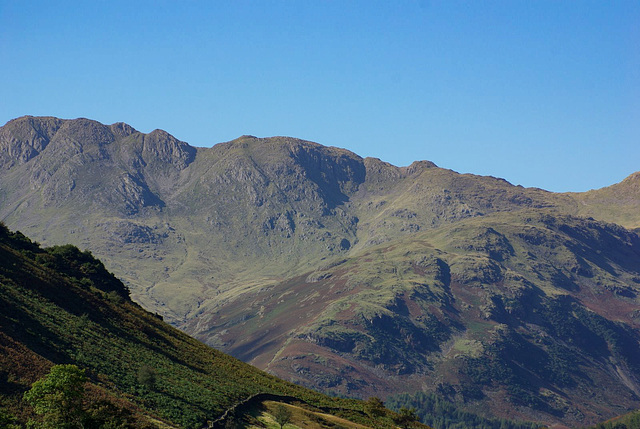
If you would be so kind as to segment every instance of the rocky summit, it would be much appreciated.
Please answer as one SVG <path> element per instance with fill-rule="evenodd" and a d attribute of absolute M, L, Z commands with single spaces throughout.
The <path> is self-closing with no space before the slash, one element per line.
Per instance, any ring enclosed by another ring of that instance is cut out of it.
<path fill-rule="evenodd" d="M 341 149 L 286 137 L 260 138 L 246 136 L 208 148 L 195 148 L 158 129 L 146 135 L 125 124 L 104 125 L 87 119 L 65 120 L 47 117 L 22 117 L 0 127 L 0 220 L 46 245 L 70 243 L 91 251 L 128 285 L 133 299 L 198 339 L 286 379 L 321 390 L 349 396 L 386 398 L 401 393 L 432 392 L 472 410 L 495 416 L 583 426 L 640 407 L 640 177 L 638 173 L 613 186 L 584 193 L 556 193 L 515 186 L 499 178 L 460 174 L 423 160 L 402 168 Z"/>

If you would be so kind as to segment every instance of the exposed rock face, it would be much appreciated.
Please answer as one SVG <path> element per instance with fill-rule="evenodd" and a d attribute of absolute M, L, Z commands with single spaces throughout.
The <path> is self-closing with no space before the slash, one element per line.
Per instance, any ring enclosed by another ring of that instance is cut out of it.
<path fill-rule="evenodd" d="M 491 413 L 582 425 L 639 405 L 640 341 L 640 247 L 638 236 L 626 228 L 640 227 L 637 174 L 612 187 L 581 194 L 559 194 L 513 186 L 502 179 L 459 174 L 423 160 L 401 168 L 340 149 L 286 137 L 262 138 L 247 136 L 209 148 L 195 148 L 158 129 L 146 135 L 123 123 L 106 126 L 90 120 L 23 117 L 0 128 L 0 220 L 46 244 L 74 243 L 95 253 L 130 286 L 134 299 L 200 339 L 293 381 L 360 397 L 427 388 Z"/>
<path fill-rule="evenodd" d="M 3 127 L 0 132 L 0 166 L 7 169 L 27 162 L 44 150 L 49 143 L 52 136 L 59 128 L 62 123 L 61 120 L 54 118 L 40 118 L 26 117 L 18 120 L 12 121 Z"/>

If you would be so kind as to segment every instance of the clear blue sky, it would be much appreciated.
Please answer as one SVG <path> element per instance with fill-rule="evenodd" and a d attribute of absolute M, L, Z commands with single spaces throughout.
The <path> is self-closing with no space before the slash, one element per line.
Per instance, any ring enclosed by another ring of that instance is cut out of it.
<path fill-rule="evenodd" d="M 195 146 L 209 146 L 246 134 L 261 136 L 287 135 L 349 149 L 362 156 L 373 156 L 401 166 L 423 158 L 457 171 L 502 177 L 513 183 L 556 191 L 581 191 L 609 185 L 640 169 L 640 1 L 632 1 L 370 1 L 189 1 L 38 1 L 0 0 L 0 124 L 22 115 L 47 115 L 65 118 L 87 117 L 104 123 L 125 122 L 146 133 L 158 127 Z"/>

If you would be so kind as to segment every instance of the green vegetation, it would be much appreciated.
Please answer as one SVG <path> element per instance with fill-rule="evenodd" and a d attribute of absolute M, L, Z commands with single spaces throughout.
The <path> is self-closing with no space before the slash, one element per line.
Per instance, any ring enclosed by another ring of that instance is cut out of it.
<path fill-rule="evenodd" d="M 414 408 L 409 408 L 401 407 L 398 411 L 398 415 L 394 421 L 402 428 L 406 429 L 412 426 L 416 422 L 417 422 L 419 418 Z"/>
<path fill-rule="evenodd" d="M 275 420 L 279 425 L 281 429 L 288 423 L 291 421 L 292 415 L 291 411 L 288 408 L 281 404 L 279 404 L 276 408 L 274 412 L 273 416 Z"/>
<path fill-rule="evenodd" d="M 2 409 L 0 409 L 0 427 L 6 429 L 20 429 L 20 425 L 16 424 L 15 424 L 17 419 L 13 415 L 6 411 Z"/>
<path fill-rule="evenodd" d="M 379 398 L 375 397 L 371 397 L 364 403 L 364 410 L 371 418 L 375 418 L 382 417 L 385 413 L 384 404 Z"/>
<path fill-rule="evenodd" d="M 51 368 L 50 372 L 43 378 L 33 383 L 31 389 L 25 393 L 24 400 L 32 406 L 36 414 L 42 417 L 41 427 L 45 429 L 68 429 L 84 427 L 85 413 L 83 409 L 84 385 L 87 380 L 85 372 L 74 365 L 58 365 Z"/>
<path fill-rule="evenodd" d="M 152 390 L 155 388 L 157 378 L 155 370 L 151 367 L 147 365 L 142 365 L 138 373 L 138 382 L 142 385 L 146 387 L 147 389 Z"/>
<path fill-rule="evenodd" d="M 264 428 L 269 429 L 282 429 L 276 416 L 287 417 L 288 422 L 283 423 L 283 428 L 292 429 L 365 429 L 367 427 L 349 420 L 330 414 L 301 403 L 282 403 L 271 401 L 263 401 L 250 408 L 244 415 L 243 419 L 234 423 L 241 427 L 252 429 Z M 382 428 L 386 427 L 390 429 L 394 427 L 394 423 L 390 417 L 385 419 L 379 419 L 374 422 L 374 427 Z M 428 429 L 426 426 L 420 425 L 424 429 Z"/>
<path fill-rule="evenodd" d="M 463 411 L 450 402 L 446 401 L 436 394 L 428 394 L 423 392 L 419 392 L 414 395 L 404 394 L 396 395 L 388 398 L 386 404 L 390 408 L 394 410 L 413 410 L 422 422 L 436 429 L 535 429 L 541 427 L 536 423 L 520 422 L 504 419 L 487 418 L 471 413 Z"/>
<path fill-rule="evenodd" d="M 590 427 L 589 429 L 640 429 L 640 411 L 635 411 L 624 415 L 596 425 Z"/>
<path fill-rule="evenodd" d="M 257 393 L 269 393 L 292 396 L 310 404 L 365 423 L 369 420 L 361 402 L 328 397 L 281 380 L 207 347 L 164 323 L 129 300 L 125 287 L 89 254 L 67 246 L 43 250 L 21 234 L 9 232 L 4 225 L 0 224 L 0 380 L 0 417 L 5 425 L 23 423 L 30 418 L 44 428 L 75 428 L 90 421 L 89 427 L 153 427 L 166 424 L 170 427 L 201 428 L 207 420 L 213 420 L 234 404 Z M 59 263 L 66 267 L 63 273 L 57 270 Z"/>

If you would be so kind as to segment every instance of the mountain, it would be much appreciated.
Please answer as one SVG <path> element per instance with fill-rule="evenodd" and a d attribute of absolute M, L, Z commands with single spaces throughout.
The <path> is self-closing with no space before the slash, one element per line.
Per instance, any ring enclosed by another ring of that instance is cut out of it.
<path fill-rule="evenodd" d="M 638 217 L 640 206 L 640 172 L 636 172 L 628 177 L 620 183 L 608 187 L 579 194 L 573 194 L 572 197 L 578 202 L 578 207 L 577 214 L 599 218 L 614 222 L 636 231 L 640 231 L 640 221 Z"/>
<path fill-rule="evenodd" d="M 160 130 L 144 134 L 125 124 L 104 125 L 91 120 L 23 117 L 0 128 L 0 220 L 48 245 L 70 242 L 95 253 L 130 289 L 133 300 L 202 341 L 286 379 L 343 395 L 366 397 L 425 391 L 440 394 L 468 409 L 496 416 L 578 425 L 594 423 L 640 406 L 640 349 L 640 269 L 638 173 L 611 187 L 584 193 L 555 193 L 512 185 L 502 179 L 455 173 L 424 160 L 402 168 L 340 149 L 286 137 L 262 138 L 246 136 L 208 148 L 194 148 Z"/>
<path fill-rule="evenodd" d="M 261 412 L 266 419 L 274 405 L 280 403 L 315 421 L 316 426 L 329 425 L 350 428 L 371 426 L 374 420 L 365 413 L 365 404 L 359 401 L 331 398 L 281 380 L 204 345 L 165 323 L 157 316 L 145 311 L 130 300 L 126 287 L 89 253 L 68 245 L 43 249 L 20 233 L 13 233 L 0 223 L 0 423 L 2 427 L 12 420 L 24 423 L 27 418 L 38 418 L 23 396 L 32 383 L 44 377 L 54 365 L 75 365 L 88 372 L 84 406 L 94 418 L 92 425 L 82 427 L 199 428 L 223 415 L 234 415 L 238 422 L 250 416 L 239 411 L 238 404 L 249 399 L 253 411 Z M 381 409 L 375 418 L 376 424 L 391 427 L 396 414 Z M 143 371 L 154 375 L 146 381 L 141 375 Z M 96 426 L 95 416 L 99 416 L 104 425 Z M 265 401 L 270 401 L 265 408 L 260 408 Z"/>
<path fill-rule="evenodd" d="M 554 217 L 527 212 L 473 218 L 376 247 L 306 276 L 294 278 L 248 298 L 242 297 L 198 323 L 214 327 L 217 341 L 232 353 L 275 374 L 321 388 L 380 395 L 387 392 L 419 391 L 426 385 L 455 401 L 477 403 L 494 414 L 546 421 L 556 416 L 576 422 L 597 420 L 637 405 L 640 358 L 639 336 L 637 331 L 640 241 L 636 235 L 616 225 L 570 217 Z M 196 337 L 208 339 L 210 332 Z"/>

